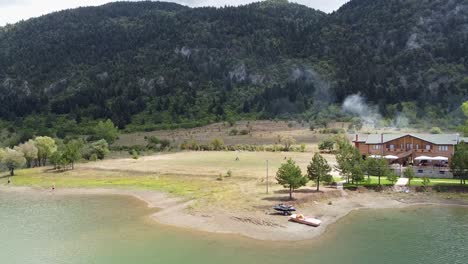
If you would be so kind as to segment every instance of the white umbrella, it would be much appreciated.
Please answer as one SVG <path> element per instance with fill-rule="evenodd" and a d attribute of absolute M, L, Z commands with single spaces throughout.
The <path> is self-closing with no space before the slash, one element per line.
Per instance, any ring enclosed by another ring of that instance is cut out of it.
<path fill-rule="evenodd" d="M 432 159 L 432 160 L 437 161 L 448 161 L 448 158 L 446 157 L 438 156 L 433 158 Z"/>
<path fill-rule="evenodd" d="M 383 157 L 386 159 L 393 160 L 399 159 L 398 158 L 398 156 L 388 155 Z"/>
<path fill-rule="evenodd" d="M 377 155 L 370 155 L 369 158 L 380 158 L 383 156 Z"/>
<path fill-rule="evenodd" d="M 427 156 L 421 156 L 416 158 L 413 160 L 418 160 L 416 161 L 423 160 L 432 160 L 432 158 Z"/>

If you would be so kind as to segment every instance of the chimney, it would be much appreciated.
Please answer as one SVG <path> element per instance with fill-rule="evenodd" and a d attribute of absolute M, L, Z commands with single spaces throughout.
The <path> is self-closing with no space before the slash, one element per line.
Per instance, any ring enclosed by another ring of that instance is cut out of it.
<path fill-rule="evenodd" d="M 357 134 L 354 136 L 356 137 L 355 140 L 357 143 L 359 140 L 359 135 Z"/>
<path fill-rule="evenodd" d="M 381 148 L 382 158 L 384 155 L 384 135 L 382 132 L 381 137 Z"/>

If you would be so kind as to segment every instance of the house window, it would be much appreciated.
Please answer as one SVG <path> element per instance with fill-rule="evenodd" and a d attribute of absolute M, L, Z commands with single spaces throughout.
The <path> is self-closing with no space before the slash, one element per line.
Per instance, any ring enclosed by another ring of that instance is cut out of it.
<path fill-rule="evenodd" d="M 430 145 L 426 145 L 425 148 L 427 150 L 431 150 L 431 146 Z"/>
<path fill-rule="evenodd" d="M 419 146 L 420 145 L 416 144 L 416 150 L 419 150 Z"/>
<path fill-rule="evenodd" d="M 413 145 L 411 144 L 407 144 L 406 149 L 409 150 L 413 148 Z"/>
<path fill-rule="evenodd" d="M 381 145 L 373 145 L 373 150 L 380 150 L 381 149 Z"/>
<path fill-rule="evenodd" d="M 390 150 L 393 151 L 394 151 L 395 147 L 395 145 L 393 144 L 390 145 Z"/>
<path fill-rule="evenodd" d="M 444 152 L 448 151 L 448 146 L 439 146 L 439 151 Z"/>
<path fill-rule="evenodd" d="M 401 151 L 402 150 L 404 149 L 404 145 L 402 143 L 400 146 Z"/>

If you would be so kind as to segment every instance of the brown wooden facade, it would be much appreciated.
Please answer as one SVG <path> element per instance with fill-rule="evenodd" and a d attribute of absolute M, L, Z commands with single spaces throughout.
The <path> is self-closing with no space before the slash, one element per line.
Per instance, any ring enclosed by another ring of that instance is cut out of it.
<path fill-rule="evenodd" d="M 373 142 L 369 143 L 359 139 L 358 135 L 353 142 L 363 156 L 367 157 L 372 155 L 383 156 L 391 155 L 399 157 L 398 158 L 397 162 L 404 165 L 409 163 L 410 164 L 414 163 L 414 159 L 421 156 L 434 157 L 440 156 L 448 158 L 450 163 L 456 147 L 452 144 L 435 144 L 426 140 L 411 135 L 407 135 L 391 140 L 383 140 L 383 134 L 380 143 Z"/>

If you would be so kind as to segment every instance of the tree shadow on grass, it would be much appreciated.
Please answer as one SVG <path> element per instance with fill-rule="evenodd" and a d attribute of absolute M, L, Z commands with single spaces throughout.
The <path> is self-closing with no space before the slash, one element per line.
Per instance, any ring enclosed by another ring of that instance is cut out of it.
<path fill-rule="evenodd" d="M 16 176 L 4 175 L 6 176 L 0 176 L 0 179 L 5 179 L 11 177 L 12 178 Z"/>
<path fill-rule="evenodd" d="M 286 196 L 278 196 L 266 197 L 262 199 L 266 201 L 283 202 L 293 202 L 297 200 L 293 197 L 291 200 L 288 193 L 288 195 Z"/>

